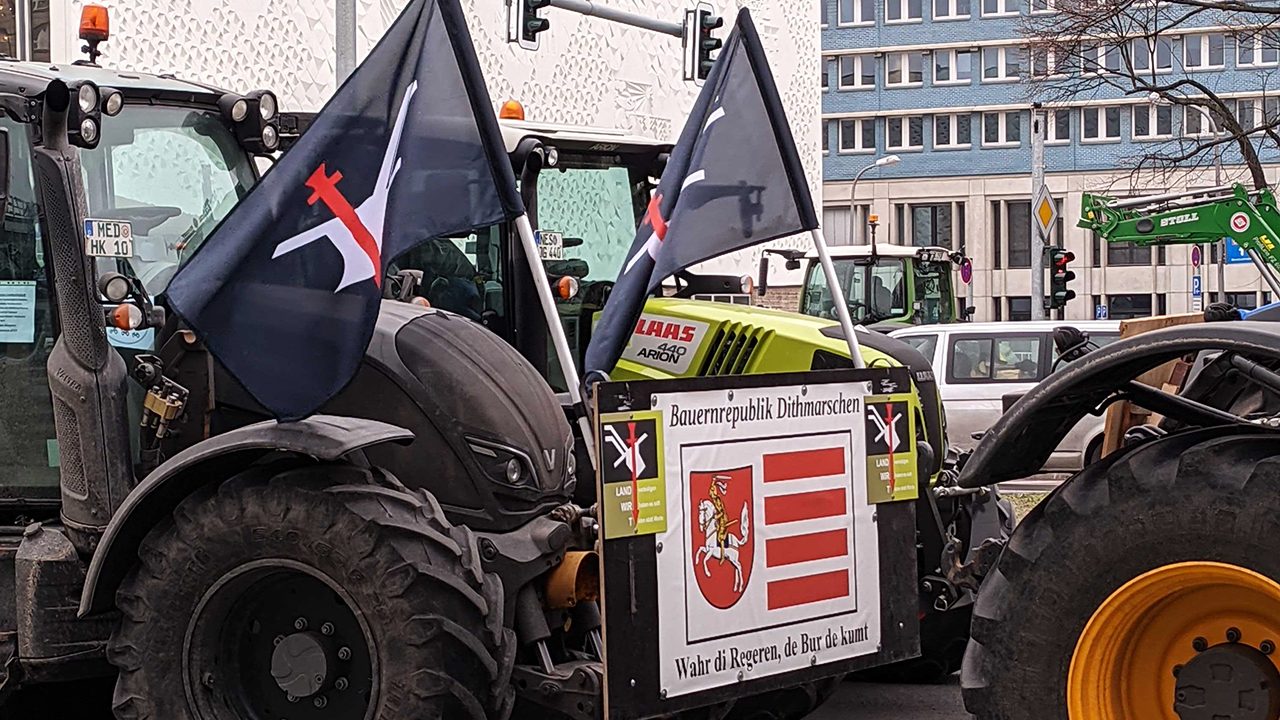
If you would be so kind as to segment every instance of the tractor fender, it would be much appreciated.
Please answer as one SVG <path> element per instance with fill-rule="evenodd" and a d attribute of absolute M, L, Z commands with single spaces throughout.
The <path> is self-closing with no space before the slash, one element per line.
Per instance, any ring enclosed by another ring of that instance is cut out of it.
<path fill-rule="evenodd" d="M 983 436 L 962 469 L 958 482 L 961 487 L 974 488 L 1035 475 L 1074 425 L 1131 380 L 1173 359 L 1207 350 L 1230 351 L 1259 362 L 1280 361 L 1280 324 L 1271 322 L 1239 321 L 1183 325 L 1152 331 L 1109 344 L 1058 370 L 1013 403 Z"/>
<path fill-rule="evenodd" d="M 79 608 L 80 617 L 111 609 L 119 584 L 136 561 L 139 547 L 146 534 L 159 522 L 170 515 L 180 502 L 201 486 L 224 479 L 269 453 L 285 453 L 327 461 L 338 460 L 368 447 L 387 442 L 408 443 L 414 435 L 402 427 L 372 420 L 330 415 L 315 415 L 299 421 L 284 423 L 266 421 L 248 425 L 202 441 L 185 449 L 164 462 L 131 491 L 110 521 L 90 562 Z"/>

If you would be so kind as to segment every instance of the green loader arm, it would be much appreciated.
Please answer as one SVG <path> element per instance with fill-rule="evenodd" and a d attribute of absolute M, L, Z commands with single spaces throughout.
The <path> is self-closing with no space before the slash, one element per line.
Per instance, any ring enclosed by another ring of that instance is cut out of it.
<path fill-rule="evenodd" d="M 1121 200 L 1088 192 L 1083 195 L 1081 218 L 1077 226 L 1095 231 L 1109 243 L 1127 242 L 1140 245 L 1197 244 L 1215 243 L 1222 238 L 1230 238 L 1247 252 L 1252 250 L 1272 268 L 1280 270 L 1280 249 L 1276 230 L 1280 227 L 1280 218 L 1274 194 L 1268 189 L 1251 191 L 1238 184 L 1230 187 L 1197 192 Z"/>

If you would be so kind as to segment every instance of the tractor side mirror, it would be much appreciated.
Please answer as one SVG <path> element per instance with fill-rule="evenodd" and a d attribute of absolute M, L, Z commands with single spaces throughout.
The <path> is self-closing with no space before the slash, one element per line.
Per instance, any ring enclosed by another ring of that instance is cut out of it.
<path fill-rule="evenodd" d="M 9 151 L 10 153 L 10 146 L 8 140 L 8 130 L 0 128 L 0 217 L 3 217 L 7 209 L 7 203 L 9 198 L 10 184 L 10 174 L 9 170 L 10 162 Z"/>
<path fill-rule="evenodd" d="M 964 310 L 964 315 L 966 320 L 971 320 L 973 316 L 976 312 L 976 306 L 967 306 Z"/>
<path fill-rule="evenodd" d="M 767 254 L 762 254 L 760 260 L 759 267 L 758 280 L 756 284 L 756 294 L 763 297 L 766 294 L 768 285 L 768 276 L 769 260 Z"/>
<path fill-rule="evenodd" d="M 790 258 L 786 261 L 785 266 L 787 270 L 796 270 L 800 269 L 801 265 L 799 258 Z"/>

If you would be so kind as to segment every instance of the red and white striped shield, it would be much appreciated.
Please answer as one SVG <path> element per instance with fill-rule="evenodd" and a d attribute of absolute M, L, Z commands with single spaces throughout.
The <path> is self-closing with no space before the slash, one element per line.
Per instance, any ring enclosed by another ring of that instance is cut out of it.
<path fill-rule="evenodd" d="M 686 510 L 689 563 L 686 567 L 686 604 L 688 640 L 695 641 L 857 611 L 853 526 L 854 501 L 850 465 L 853 448 L 849 432 L 786 438 L 770 438 L 717 446 L 685 446 L 681 452 L 684 468 L 737 467 L 726 471 L 691 471 L 686 475 L 689 503 Z M 741 582 L 730 558 L 719 559 L 725 552 L 732 553 L 742 571 Z M 722 545 L 718 532 L 722 517 L 730 523 Z M 712 499 L 713 487 L 723 509 Z"/>

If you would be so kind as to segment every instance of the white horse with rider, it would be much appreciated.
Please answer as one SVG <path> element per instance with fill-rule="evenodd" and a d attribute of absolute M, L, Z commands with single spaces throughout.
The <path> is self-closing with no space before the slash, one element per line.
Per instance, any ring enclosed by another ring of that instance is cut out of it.
<path fill-rule="evenodd" d="M 702 499 L 698 507 L 698 523 L 704 534 L 705 543 L 696 550 L 694 561 L 696 566 L 700 562 L 705 576 L 711 577 L 711 571 L 708 565 L 708 560 L 715 559 L 721 562 L 728 561 L 734 568 L 734 592 L 742 592 L 744 583 L 742 567 L 739 557 L 739 548 L 747 543 L 749 536 L 749 512 L 747 503 L 743 503 L 741 518 L 737 521 L 728 521 L 723 512 L 719 511 L 710 499 Z M 722 531 L 721 523 L 734 524 L 739 525 L 737 536 L 723 527 L 724 543 L 720 542 Z"/>

